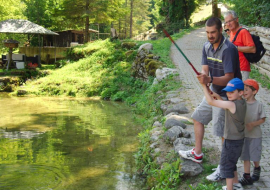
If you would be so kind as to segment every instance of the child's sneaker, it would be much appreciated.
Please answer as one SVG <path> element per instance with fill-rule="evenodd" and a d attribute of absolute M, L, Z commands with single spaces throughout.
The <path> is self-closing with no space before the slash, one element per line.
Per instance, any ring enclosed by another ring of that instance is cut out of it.
<path fill-rule="evenodd" d="M 253 175 L 251 177 L 254 182 L 259 180 L 260 176 L 261 169 L 260 166 L 257 168 L 254 167 Z"/>
<path fill-rule="evenodd" d="M 237 183 L 233 184 L 233 190 L 244 190 L 241 184 L 240 183 Z M 222 189 L 223 190 L 227 190 L 227 186 L 223 186 Z"/>
<path fill-rule="evenodd" d="M 248 178 L 244 173 L 243 176 L 239 181 L 239 184 L 240 182 L 242 186 L 247 185 L 252 185 L 253 183 L 253 181 L 251 177 Z"/>
<path fill-rule="evenodd" d="M 223 179 L 220 174 L 220 166 L 218 165 L 219 166 L 215 169 L 212 170 L 216 170 L 214 172 L 206 177 L 207 180 L 212 181 L 218 181 L 222 179 Z"/>
<path fill-rule="evenodd" d="M 196 155 L 194 149 L 193 147 L 193 149 L 186 151 L 181 151 L 181 150 L 178 152 L 180 156 L 186 159 L 188 159 L 198 163 L 201 163 L 203 159 L 203 153 L 199 154 L 201 155 Z"/>

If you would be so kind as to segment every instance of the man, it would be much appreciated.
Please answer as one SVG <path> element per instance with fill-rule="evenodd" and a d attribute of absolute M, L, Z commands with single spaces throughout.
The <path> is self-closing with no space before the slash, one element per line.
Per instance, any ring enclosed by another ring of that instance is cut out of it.
<path fill-rule="evenodd" d="M 243 80 L 244 81 L 249 78 L 250 68 L 250 64 L 246 58 L 245 57 L 243 53 L 255 53 L 256 51 L 256 47 L 249 32 L 245 29 L 244 29 L 239 32 L 239 33 L 237 37 L 233 43 L 237 48 L 239 53 L 240 69 L 242 74 Z M 237 14 L 233 11 L 228 11 L 225 15 L 225 24 L 229 29 L 231 31 L 230 36 L 230 41 L 232 42 L 237 32 L 240 28 L 242 28 L 239 24 L 239 20 Z"/>
<path fill-rule="evenodd" d="M 212 91 L 220 95 L 223 99 L 227 99 L 226 94 L 222 89 L 226 86 L 229 81 L 234 78 L 242 78 L 240 72 L 239 59 L 238 52 L 235 46 L 226 38 L 222 34 L 222 25 L 221 20 L 215 17 L 211 17 L 206 23 L 206 32 L 209 42 L 205 42 L 202 52 L 202 69 L 201 74 L 197 76 L 198 79 L 201 84 L 207 84 L 212 83 L 211 88 Z M 210 106 L 207 102 L 204 97 L 202 101 L 191 116 L 193 119 L 194 124 L 195 142 L 195 148 L 191 150 L 185 151 L 180 150 L 179 155 L 187 159 L 189 159 L 198 163 L 201 163 L 203 158 L 202 148 L 202 144 L 204 135 L 204 125 L 207 125 L 212 119 L 213 127 L 213 132 L 216 136 L 223 137 L 224 133 L 224 125 L 225 113 L 223 109 L 215 107 Z M 220 179 L 219 172 L 219 166 L 213 176 L 210 175 L 210 178 L 209 180 L 216 181 Z M 218 172 L 218 176 L 214 175 Z"/>

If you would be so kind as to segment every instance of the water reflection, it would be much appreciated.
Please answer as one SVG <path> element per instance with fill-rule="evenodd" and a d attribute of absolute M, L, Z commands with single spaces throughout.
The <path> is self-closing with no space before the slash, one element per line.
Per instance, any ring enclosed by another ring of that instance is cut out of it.
<path fill-rule="evenodd" d="M 77 189 L 93 189 L 97 190 L 110 189 L 142 189 L 142 185 L 136 180 L 133 154 L 137 146 L 137 135 L 140 129 L 133 121 L 129 109 L 120 103 L 99 101 L 100 100 L 73 100 L 50 98 L 11 98 L 2 94 L 0 96 L 0 113 L 1 117 L 0 130 L 0 189 L 68 189 L 72 190 Z"/>

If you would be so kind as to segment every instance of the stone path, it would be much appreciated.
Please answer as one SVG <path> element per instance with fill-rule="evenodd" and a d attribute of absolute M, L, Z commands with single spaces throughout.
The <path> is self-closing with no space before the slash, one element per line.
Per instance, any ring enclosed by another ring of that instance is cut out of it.
<path fill-rule="evenodd" d="M 171 50 L 171 57 L 176 67 L 179 71 L 180 77 L 185 88 L 184 96 L 183 98 L 191 112 L 191 114 L 201 101 L 203 97 L 203 93 L 202 88 L 198 81 L 194 72 L 185 59 L 173 44 Z M 189 34 L 176 41 L 177 44 L 194 66 L 200 73 L 201 70 L 201 61 L 202 49 L 203 45 L 207 40 L 205 31 L 204 27 L 193 31 Z M 246 186 L 245 189 L 258 190 L 270 190 L 270 121 L 268 117 L 265 122 L 262 126 L 263 136 L 263 151 L 262 155 L 261 164 L 262 171 L 260 180 L 251 186 Z M 205 133 L 203 145 L 205 146 L 209 145 L 218 147 L 221 151 L 221 140 L 218 138 L 212 135 L 212 124 L 210 123 L 205 129 Z M 260 101 L 264 103 L 264 107 L 266 111 L 266 116 L 270 116 L 270 91 L 261 87 L 256 98 Z M 239 161 L 238 166 L 239 178 L 243 173 L 243 162 Z"/>

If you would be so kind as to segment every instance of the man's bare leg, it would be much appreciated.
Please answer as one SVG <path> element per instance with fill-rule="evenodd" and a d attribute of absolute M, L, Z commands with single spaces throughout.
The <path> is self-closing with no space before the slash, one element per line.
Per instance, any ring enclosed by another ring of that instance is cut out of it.
<path fill-rule="evenodd" d="M 204 134 L 204 125 L 201 123 L 195 120 L 193 120 L 194 124 L 195 141 L 195 153 L 199 155 L 202 153 L 202 146 Z"/>

